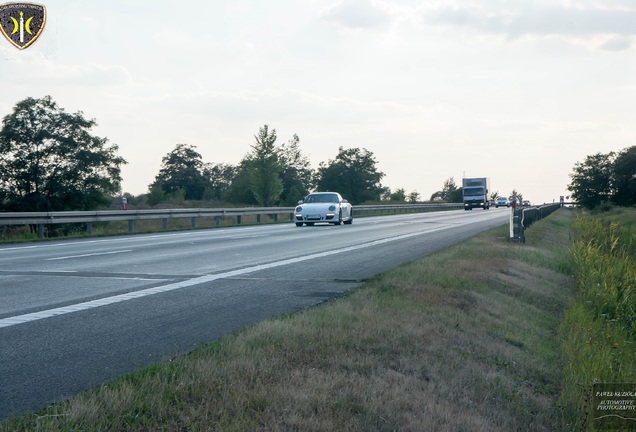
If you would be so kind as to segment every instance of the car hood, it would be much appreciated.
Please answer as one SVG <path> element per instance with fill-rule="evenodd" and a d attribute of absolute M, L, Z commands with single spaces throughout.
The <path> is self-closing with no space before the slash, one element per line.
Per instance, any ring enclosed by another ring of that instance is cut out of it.
<path fill-rule="evenodd" d="M 300 205 L 303 209 L 304 210 L 327 210 L 331 205 L 336 206 L 339 204 L 335 203 L 311 203 L 307 204 L 300 204 Z"/>

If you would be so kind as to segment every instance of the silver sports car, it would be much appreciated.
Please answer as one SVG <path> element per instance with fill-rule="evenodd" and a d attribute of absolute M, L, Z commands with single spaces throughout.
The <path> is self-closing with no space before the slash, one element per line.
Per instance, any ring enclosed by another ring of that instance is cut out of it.
<path fill-rule="evenodd" d="M 309 226 L 323 222 L 338 225 L 342 223 L 349 224 L 353 223 L 353 212 L 351 204 L 338 193 L 334 192 L 317 192 L 309 194 L 304 200 L 299 201 L 295 211 L 295 220 L 296 226 L 302 227 L 303 223 Z"/>

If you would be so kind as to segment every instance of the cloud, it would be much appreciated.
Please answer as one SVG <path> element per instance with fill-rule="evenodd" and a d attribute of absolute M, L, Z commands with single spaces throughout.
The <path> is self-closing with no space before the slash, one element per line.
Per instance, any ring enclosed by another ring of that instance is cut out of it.
<path fill-rule="evenodd" d="M 340 2 L 330 7 L 322 13 L 322 18 L 342 28 L 355 30 L 366 29 L 384 28 L 389 24 L 390 18 L 387 14 L 379 9 L 369 0 L 343 0 Z"/>
<path fill-rule="evenodd" d="M 626 37 L 616 36 L 618 37 L 613 37 L 604 42 L 599 48 L 602 50 L 616 52 L 625 50 L 629 50 L 632 46 L 632 38 Z"/>
<path fill-rule="evenodd" d="M 602 34 L 613 34 L 625 36 L 636 35 L 636 9 L 623 7 L 573 7 L 545 4 L 536 6 L 532 3 L 516 3 L 498 8 L 487 7 L 485 3 L 475 4 L 465 4 L 459 5 L 445 5 L 424 9 L 425 22 L 433 25 L 466 27 L 489 33 L 506 35 L 513 38 L 528 35 L 588 36 Z"/>
<path fill-rule="evenodd" d="M 13 77 L 14 87 L 23 87 L 27 89 L 36 90 L 40 87 L 46 89 L 57 88 L 85 87 L 90 89 L 101 88 L 124 88 L 133 82 L 130 73 L 126 67 L 116 64 L 100 64 L 96 63 L 76 64 L 64 64 L 52 61 L 36 50 L 32 52 L 20 52 L 18 56 L 11 58 L 11 53 L 7 55 L 0 71 L 0 81 L 8 81 Z M 0 54 L 4 53 L 4 49 L 0 47 Z"/>

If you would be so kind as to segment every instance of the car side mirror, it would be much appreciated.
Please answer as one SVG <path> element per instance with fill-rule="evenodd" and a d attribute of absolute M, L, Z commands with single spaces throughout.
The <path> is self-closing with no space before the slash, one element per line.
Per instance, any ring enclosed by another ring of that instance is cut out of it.
<path fill-rule="evenodd" d="M 344 203 L 348 203 L 348 200 L 344 199 L 340 202 Z"/>
<path fill-rule="evenodd" d="M 303 204 L 303 200 L 299 200 L 297 204 L 299 205 Z"/>

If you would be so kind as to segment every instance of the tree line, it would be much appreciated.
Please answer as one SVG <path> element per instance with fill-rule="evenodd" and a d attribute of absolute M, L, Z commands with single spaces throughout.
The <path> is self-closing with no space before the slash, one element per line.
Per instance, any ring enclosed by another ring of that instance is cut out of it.
<path fill-rule="evenodd" d="M 251 150 L 237 165 L 205 163 L 194 145 L 178 144 L 175 149 L 163 158 L 161 169 L 149 187 L 149 203 L 153 205 L 175 195 L 187 200 L 211 200 L 239 204 L 269 206 L 292 206 L 312 190 L 337 190 L 351 202 L 356 203 L 379 201 L 388 189 L 383 187 L 380 182 L 384 174 L 376 168 L 377 161 L 371 152 L 363 148 L 340 149 L 335 158 L 327 163 L 322 162 L 316 171 L 311 168 L 309 159 L 300 150 L 298 135 L 294 134 L 292 139 L 278 146 L 276 130 L 264 125 L 254 137 L 255 141 L 251 146 Z"/>
<path fill-rule="evenodd" d="M 312 190 L 336 190 L 353 203 L 360 203 L 387 200 L 417 200 L 419 196 L 416 191 L 407 196 L 403 188 L 394 192 L 380 183 L 385 174 L 377 169 L 377 161 L 372 152 L 364 148 L 340 148 L 334 159 L 321 163 L 316 170 L 312 169 L 308 158 L 300 149 L 300 138 L 295 134 L 288 142 L 278 145 L 276 130 L 264 124 L 254 136 L 250 152 L 236 165 L 204 162 L 196 147 L 188 144 L 179 144 L 163 158 L 160 170 L 151 184 L 145 198 L 150 205 L 156 205 L 168 199 L 205 200 L 245 205 L 278 206 L 292 206 Z M 68 113 L 49 96 L 38 99 L 29 97 L 17 103 L 12 113 L 4 117 L 0 131 L 0 211 L 44 211 L 91 210 L 110 206 L 114 197 L 121 194 L 121 167 L 128 162 L 118 154 L 119 147 L 107 139 L 93 135 L 91 129 L 97 125 L 95 119 L 87 119 L 82 112 Z"/>
<path fill-rule="evenodd" d="M 607 203 L 626 207 L 636 205 L 636 145 L 617 152 L 589 154 L 583 162 L 577 162 L 570 176 L 571 180 L 568 190 L 572 192 L 572 199 L 579 205 L 589 209 L 595 208 Z"/>
<path fill-rule="evenodd" d="M 239 205 L 292 206 L 312 190 L 336 190 L 354 204 L 383 201 L 418 202 L 421 196 L 415 191 L 408 194 L 402 188 L 392 191 L 380 183 L 385 174 L 377 169 L 377 161 L 372 152 L 364 148 L 340 148 L 335 158 L 319 164 L 317 169 L 312 169 L 308 157 L 302 153 L 298 135 L 279 145 L 276 130 L 264 124 L 255 135 L 250 150 L 237 165 L 205 162 L 195 146 L 180 143 L 162 159 L 161 167 L 145 197 L 149 205 L 156 205 L 167 199 L 202 200 L 231 203 Z M 0 131 L 0 211 L 44 211 L 91 210 L 110 206 L 114 197 L 121 194 L 121 167 L 128 162 L 118 154 L 119 147 L 105 138 L 94 136 L 90 130 L 97 125 L 96 120 L 85 118 L 82 112 L 68 113 L 49 96 L 38 99 L 27 98 L 17 103 L 12 113 L 4 117 Z M 620 152 L 598 153 L 575 165 L 568 188 L 572 193 L 572 199 L 582 206 L 592 208 L 606 202 L 629 206 L 636 204 L 636 145 Z M 450 176 L 440 190 L 431 195 L 430 201 L 462 202 L 462 189 Z M 509 195 L 522 198 L 522 194 L 514 190 Z M 490 194 L 493 200 L 499 196 L 497 191 Z"/>

